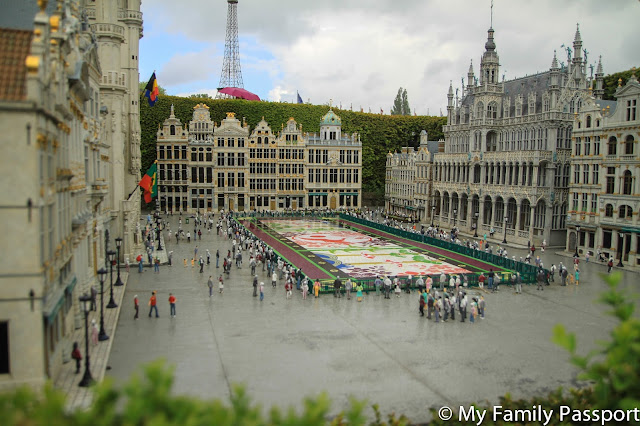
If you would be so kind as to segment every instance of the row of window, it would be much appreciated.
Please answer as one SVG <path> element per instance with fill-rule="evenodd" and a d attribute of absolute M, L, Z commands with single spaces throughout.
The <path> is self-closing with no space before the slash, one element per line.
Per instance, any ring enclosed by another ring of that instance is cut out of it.
<path fill-rule="evenodd" d="M 591 184 L 599 184 L 599 165 L 597 164 L 590 165 L 586 164 L 582 166 L 578 164 L 574 166 L 574 177 L 573 184 L 590 184 L 589 178 L 591 175 Z M 581 174 L 582 169 L 582 181 L 580 180 Z"/>
<path fill-rule="evenodd" d="M 309 169 L 308 174 L 308 179 L 309 183 L 359 183 L 359 169 L 323 169 L 317 168 L 315 169 Z"/>

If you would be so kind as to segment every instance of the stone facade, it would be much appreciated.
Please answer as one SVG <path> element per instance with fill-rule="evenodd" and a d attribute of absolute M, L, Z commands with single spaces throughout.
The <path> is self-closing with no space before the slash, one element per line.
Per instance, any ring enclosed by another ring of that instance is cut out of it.
<path fill-rule="evenodd" d="M 640 149 L 637 144 L 640 139 L 640 86 L 634 74 L 623 87 L 621 83 L 615 93 L 616 101 L 604 101 L 597 98 L 603 87 L 597 84 L 593 94 L 584 98 L 580 111 L 574 117 L 571 154 L 572 174 L 569 197 L 570 202 L 566 250 L 584 255 L 588 250 L 593 255 L 600 251 L 608 258 L 613 257 L 617 265 L 636 267 L 640 266 L 638 251 L 640 247 L 640 223 L 638 216 L 640 205 L 640 186 L 637 178 L 640 167 Z M 602 75 L 602 67 L 599 63 L 596 74 Z"/>
<path fill-rule="evenodd" d="M 385 185 L 385 207 L 387 211 L 396 216 L 409 218 L 418 222 L 424 222 L 432 217 L 432 210 L 428 207 L 432 206 L 431 191 L 433 153 L 437 152 L 439 141 L 428 141 L 427 131 L 423 130 L 420 135 L 419 147 L 415 151 L 409 147 L 405 147 L 398 153 L 391 153 L 387 154 Z"/>
<path fill-rule="evenodd" d="M 121 262 L 126 258 L 133 259 L 142 242 L 142 238 L 138 229 L 140 215 L 140 195 L 138 188 L 141 164 L 140 141 L 139 84 L 139 40 L 142 36 L 142 25 L 141 0 L 80 0 L 83 5 L 84 14 L 87 18 L 96 39 L 102 71 L 100 82 L 101 102 L 106 122 L 105 144 L 109 146 L 109 169 L 106 178 L 109 182 L 108 196 L 104 208 L 109 210 L 108 220 L 98 232 L 104 234 L 108 229 L 112 238 L 121 237 L 123 241 L 121 253 Z"/>
<path fill-rule="evenodd" d="M 559 66 L 555 52 L 549 71 L 507 81 L 499 79 L 500 66 L 494 38 L 494 30 L 490 28 L 480 66 L 478 81 L 471 64 L 467 76 L 467 83 L 460 98 L 454 97 L 453 86 L 449 87 L 446 125 L 443 129 L 445 137 L 444 152 L 435 153 L 433 168 L 433 198 L 436 224 L 451 227 L 455 221 L 461 231 L 471 233 L 477 217 L 479 232 L 488 234 L 493 230 L 497 237 L 503 237 L 506 231 L 508 241 L 523 244 L 531 243 L 538 245 L 544 240 L 550 245 L 564 245 L 565 241 L 568 205 L 571 140 L 574 114 L 579 111 L 590 83 L 587 73 L 580 32 L 576 30 L 572 49 L 567 49 L 567 66 L 563 63 Z M 597 74 L 596 79 L 601 83 L 603 76 Z"/>
<path fill-rule="evenodd" d="M 99 231 L 108 217 L 107 200 L 110 189 L 110 148 L 105 142 L 105 122 L 101 107 L 100 84 L 102 72 L 95 37 L 77 1 L 67 1 L 47 6 L 47 2 L 40 1 L 40 9 L 25 30 L 0 29 L 0 56 L 13 59 L 14 66 L 3 68 L 0 80 L 0 125 L 3 129 L 2 144 L 4 150 L 0 168 L 4 185 L 1 225 L 3 255 L 0 262 L 0 389 L 23 385 L 42 386 L 47 378 L 54 378 L 63 362 L 69 361 L 72 343 L 70 337 L 74 329 L 83 325 L 78 296 L 89 292 L 96 279 L 96 270 L 104 265 L 105 247 Z M 16 23 L 25 17 L 16 16 Z"/>
<path fill-rule="evenodd" d="M 243 211 L 264 210 L 277 211 L 313 208 L 359 208 L 361 204 L 361 158 L 362 146 L 357 134 L 342 134 L 340 118 L 331 110 L 322 118 L 320 135 L 303 133 L 300 125 L 291 117 L 276 135 L 263 118 L 251 132 L 246 122 L 238 120 L 232 112 L 218 125 L 211 120 L 209 109 L 204 103 L 194 106 L 194 115 L 187 128 L 176 118 L 172 107 L 170 117 L 160 126 L 157 134 L 158 192 L 161 210 L 169 212 L 199 212 L 220 210 Z"/>

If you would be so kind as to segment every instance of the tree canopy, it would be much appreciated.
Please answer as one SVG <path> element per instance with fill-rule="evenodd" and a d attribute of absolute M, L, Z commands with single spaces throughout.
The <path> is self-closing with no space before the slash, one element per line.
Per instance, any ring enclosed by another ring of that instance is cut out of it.
<path fill-rule="evenodd" d="M 407 90 L 400 87 L 396 96 L 393 107 L 391 109 L 391 115 L 404 115 L 406 116 L 411 115 L 411 111 L 408 100 Z"/>

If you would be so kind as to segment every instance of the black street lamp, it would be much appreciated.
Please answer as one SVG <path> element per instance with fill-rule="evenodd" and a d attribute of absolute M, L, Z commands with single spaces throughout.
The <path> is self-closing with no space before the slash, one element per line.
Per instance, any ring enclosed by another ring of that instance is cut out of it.
<path fill-rule="evenodd" d="M 434 217 L 436 208 L 434 204 L 431 209 L 432 212 L 431 216 L 432 220 L 431 223 L 431 227 L 434 227 Z"/>
<path fill-rule="evenodd" d="M 477 238 L 478 236 L 478 232 L 477 234 L 478 228 L 479 213 L 477 211 L 475 214 L 475 230 L 474 237 Z"/>
<path fill-rule="evenodd" d="M 121 237 L 119 237 L 115 239 L 116 243 L 117 255 L 117 279 L 114 285 L 117 286 L 123 286 L 123 283 L 120 276 L 120 270 L 119 266 L 120 258 L 120 250 L 122 245 L 122 241 L 123 241 Z"/>
<path fill-rule="evenodd" d="M 105 278 L 107 271 L 103 268 L 99 268 L 98 273 L 100 282 L 101 296 L 100 324 L 99 341 L 104 341 L 109 339 L 109 336 L 106 334 L 104 326 L 104 287 L 103 289 Z"/>
<path fill-rule="evenodd" d="M 77 386 L 84 387 L 88 387 L 94 383 L 90 370 L 90 359 L 88 338 L 88 317 L 91 305 L 92 297 L 86 294 L 79 297 L 81 307 L 84 313 L 85 325 L 85 369 L 83 377 Z"/>
<path fill-rule="evenodd" d="M 576 240 L 574 257 L 579 257 L 578 249 L 580 232 L 580 226 L 576 226 Z"/>
<path fill-rule="evenodd" d="M 507 242 L 506 236 L 507 234 L 507 226 L 508 216 L 505 215 L 504 218 L 504 233 L 503 244 L 506 244 Z"/>
<path fill-rule="evenodd" d="M 619 234 L 619 251 L 618 249 L 619 255 L 619 263 L 616 265 L 619 267 L 623 267 L 622 259 L 624 251 L 624 243 L 625 239 L 624 238 L 624 234 Z"/>
<path fill-rule="evenodd" d="M 159 216 L 156 220 L 157 230 L 157 235 L 158 245 L 157 250 L 162 252 L 163 248 L 161 244 L 161 230 L 160 219 Z M 194 236 L 194 240 L 196 238 L 195 234 Z"/>
<path fill-rule="evenodd" d="M 118 306 L 115 302 L 113 292 L 113 264 L 115 260 L 116 251 L 111 250 L 107 252 L 109 262 L 110 270 L 110 298 L 109 302 L 106 307 L 110 309 L 118 307 Z"/>

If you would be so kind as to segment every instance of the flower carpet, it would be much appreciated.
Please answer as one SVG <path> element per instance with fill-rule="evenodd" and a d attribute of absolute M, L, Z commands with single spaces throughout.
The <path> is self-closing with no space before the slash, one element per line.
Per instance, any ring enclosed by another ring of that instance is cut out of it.
<path fill-rule="evenodd" d="M 260 223 L 282 238 L 291 246 L 312 254 L 320 260 L 317 264 L 326 265 L 332 271 L 356 278 L 368 278 L 380 275 L 396 276 L 449 274 L 464 274 L 472 272 L 465 268 L 445 262 L 418 250 L 402 246 L 393 241 L 377 236 L 373 236 L 350 229 L 343 228 L 333 222 L 318 220 L 288 219 L 262 219 Z"/>

